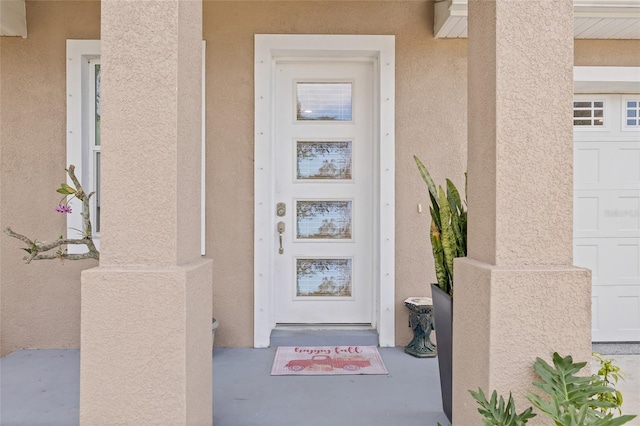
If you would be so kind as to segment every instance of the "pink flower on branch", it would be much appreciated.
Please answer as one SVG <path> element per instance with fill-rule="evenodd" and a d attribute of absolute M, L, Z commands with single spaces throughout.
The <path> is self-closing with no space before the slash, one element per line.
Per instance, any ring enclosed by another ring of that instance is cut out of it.
<path fill-rule="evenodd" d="M 63 204 L 59 204 L 56 208 L 56 211 L 63 214 L 67 214 L 72 213 L 72 208 L 67 205 Z"/>

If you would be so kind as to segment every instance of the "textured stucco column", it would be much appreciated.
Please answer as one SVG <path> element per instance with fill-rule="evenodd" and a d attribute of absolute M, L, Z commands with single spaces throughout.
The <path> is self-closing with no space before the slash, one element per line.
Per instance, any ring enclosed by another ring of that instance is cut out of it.
<path fill-rule="evenodd" d="M 573 9 L 572 0 L 469 0 L 468 159 L 469 244 L 468 257 L 455 262 L 453 370 L 453 424 L 458 425 L 480 424 L 480 416 L 468 390 L 480 387 L 488 393 L 494 389 L 506 396 L 512 390 L 520 411 L 531 404 L 523 397 L 535 377 L 532 366 L 537 355 L 550 361 L 553 351 L 587 362 L 590 356 L 590 271 L 572 267 L 572 183 Z M 539 415 L 536 424 L 545 421 Z"/>
<path fill-rule="evenodd" d="M 99 268 L 84 271 L 82 277 L 80 422 L 85 425 L 111 424 L 160 425 L 212 424 L 212 408 L 211 263 L 200 258 L 201 61 L 202 5 L 201 0 L 103 0 L 101 5 L 102 73 L 102 129 L 101 258 Z"/>

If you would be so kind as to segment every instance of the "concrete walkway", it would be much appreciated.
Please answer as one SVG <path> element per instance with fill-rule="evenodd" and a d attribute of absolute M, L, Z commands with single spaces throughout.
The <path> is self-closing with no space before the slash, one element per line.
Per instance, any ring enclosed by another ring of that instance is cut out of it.
<path fill-rule="evenodd" d="M 327 377 L 269 376 L 275 349 L 236 349 L 216 348 L 214 354 L 214 422 L 216 426 L 239 425 L 329 425 L 333 426 L 384 425 L 424 425 L 449 424 L 441 410 L 437 364 L 436 359 L 418 359 L 404 354 L 402 348 L 380 348 L 389 376 L 331 376 Z M 0 422 L 3 426 L 16 425 L 78 425 L 79 377 L 79 350 L 22 350 L 0 359 Z M 640 355 L 613 355 L 627 375 L 627 380 L 619 386 L 625 397 L 625 413 L 640 413 Z M 629 425 L 640 425 L 637 419 Z"/>
<path fill-rule="evenodd" d="M 216 348 L 214 352 L 214 422 L 216 426 L 239 425 L 354 425 L 434 425 L 438 422 L 449 424 L 441 409 L 437 359 L 418 359 L 405 354 L 401 348 L 385 348 L 379 349 L 390 375 L 382 376 L 331 376 L 327 377 L 291 376 L 270 376 L 275 349 L 236 349 Z M 3 426 L 16 425 L 78 425 L 79 377 L 79 350 L 25 350 L 12 353 L 0 360 L 1 375 L 0 402 L 1 413 L 0 422 Z"/>

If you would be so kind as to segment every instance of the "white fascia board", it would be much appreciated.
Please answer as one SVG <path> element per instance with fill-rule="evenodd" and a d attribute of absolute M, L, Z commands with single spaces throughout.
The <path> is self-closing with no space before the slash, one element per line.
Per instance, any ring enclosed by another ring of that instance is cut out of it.
<path fill-rule="evenodd" d="M 25 0 L 0 0 L 0 36 L 20 36 L 26 39 L 27 35 L 26 10 Z"/>
<path fill-rule="evenodd" d="M 640 67 L 606 67 L 576 66 L 574 69 L 574 93 L 640 93 Z"/>
<path fill-rule="evenodd" d="M 464 17 L 468 16 L 468 0 L 442 0 L 440 1 L 436 1 L 435 5 L 443 10 L 446 10 L 449 16 Z"/>
<path fill-rule="evenodd" d="M 621 19 L 636 19 L 640 20 L 640 1 L 636 0 L 576 0 L 574 3 L 574 18 Z M 466 20 L 468 16 L 468 0 L 443 0 L 434 2 L 434 38 L 466 38 L 466 31 L 456 31 L 452 35 L 452 31 L 458 24 L 460 19 Z M 465 34 L 461 37 L 460 34 Z"/>
<path fill-rule="evenodd" d="M 625 18 L 632 17 L 640 17 L 640 2 L 637 0 L 574 0 L 574 14 L 578 17 L 582 17 L 586 14 L 591 18 L 593 14 L 596 17 L 621 17 Z"/>
<path fill-rule="evenodd" d="M 467 0 L 443 0 L 435 2 L 434 6 L 434 34 L 435 38 L 446 38 L 450 32 L 456 25 L 459 19 L 467 19 L 468 13 L 468 5 Z"/>

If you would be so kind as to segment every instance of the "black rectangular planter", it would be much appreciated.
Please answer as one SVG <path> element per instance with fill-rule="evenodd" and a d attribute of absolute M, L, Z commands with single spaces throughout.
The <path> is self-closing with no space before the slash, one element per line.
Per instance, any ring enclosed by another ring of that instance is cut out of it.
<path fill-rule="evenodd" d="M 452 297 L 447 293 L 441 290 L 437 284 L 431 284 L 432 296 L 434 308 L 434 322 L 437 340 L 437 354 L 439 369 L 443 410 L 450 422 L 452 418 L 452 330 L 453 312 Z"/>

